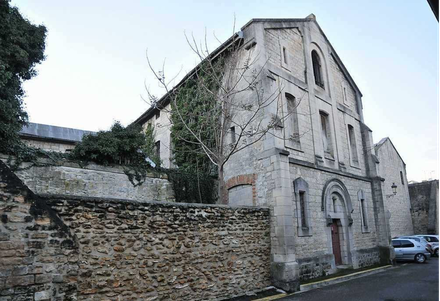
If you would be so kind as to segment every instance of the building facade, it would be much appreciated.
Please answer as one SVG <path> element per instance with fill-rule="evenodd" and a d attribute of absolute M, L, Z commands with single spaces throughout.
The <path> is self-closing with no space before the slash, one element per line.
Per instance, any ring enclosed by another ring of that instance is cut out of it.
<path fill-rule="evenodd" d="M 385 204 L 386 215 L 387 217 L 390 229 L 391 237 L 394 237 L 406 235 L 413 235 L 414 233 L 413 225 L 411 217 L 411 207 L 406 170 L 406 165 L 392 142 L 389 138 L 383 138 L 379 143 L 375 144 L 375 151 L 379 162 L 378 167 L 378 173 L 383 179 L 382 185 L 383 197 Z"/>
<path fill-rule="evenodd" d="M 364 122 L 361 92 L 317 22 L 314 14 L 302 19 L 253 19 L 241 29 L 242 55 L 250 56 L 261 71 L 261 90 L 270 95 L 278 95 L 276 101 L 265 107 L 260 119 L 262 123 L 275 119 L 280 119 L 279 124 L 268 132 L 262 139 L 232 156 L 225 166 L 225 179 L 229 205 L 269 206 L 271 210 L 271 252 L 273 284 L 288 291 L 298 290 L 299 281 L 319 277 L 336 272 L 340 268 L 359 268 L 380 263 L 389 263 L 394 255 L 390 242 L 391 235 L 386 212 L 386 196 L 372 137 L 372 132 Z M 161 159 L 165 162 L 172 162 L 172 154 L 170 144 L 163 146 L 163 142 L 170 142 L 170 125 L 162 126 L 162 130 L 156 134 L 160 145 Z M 158 108 L 150 108 L 134 122 L 143 125 L 161 123 L 162 113 L 157 114 Z M 169 108 L 166 95 L 159 102 L 163 108 Z M 258 102 L 254 97 L 248 96 L 249 103 Z"/>

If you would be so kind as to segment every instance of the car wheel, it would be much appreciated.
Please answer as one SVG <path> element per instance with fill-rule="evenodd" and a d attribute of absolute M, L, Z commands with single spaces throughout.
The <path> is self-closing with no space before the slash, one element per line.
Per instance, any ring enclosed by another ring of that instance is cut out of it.
<path fill-rule="evenodd" d="M 426 258 L 424 254 L 418 253 L 420 254 L 416 254 L 414 259 L 416 259 L 414 260 L 418 263 L 424 263 L 426 260 Z"/>
<path fill-rule="evenodd" d="M 437 257 L 439 257 L 439 249 L 437 249 L 434 251 L 434 255 Z"/>

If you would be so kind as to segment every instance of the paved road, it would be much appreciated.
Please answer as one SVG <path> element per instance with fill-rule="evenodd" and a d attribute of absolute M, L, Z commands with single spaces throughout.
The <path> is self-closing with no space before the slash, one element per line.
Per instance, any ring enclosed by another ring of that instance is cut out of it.
<path fill-rule="evenodd" d="M 279 300 L 306 301 L 352 301 L 401 301 L 405 300 L 412 301 L 422 301 L 439 300 L 439 259 L 434 257 L 424 264 L 408 263 L 404 264 L 400 263 L 395 267 L 383 272 L 318 289 L 293 295 Z"/>

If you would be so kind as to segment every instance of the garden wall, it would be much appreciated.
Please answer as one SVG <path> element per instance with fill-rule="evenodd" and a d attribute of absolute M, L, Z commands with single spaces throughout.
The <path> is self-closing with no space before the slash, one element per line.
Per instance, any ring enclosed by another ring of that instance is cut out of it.
<path fill-rule="evenodd" d="M 128 177 L 124 172 L 124 167 L 120 166 L 103 166 L 94 164 L 90 164 L 82 167 L 76 163 L 64 161 L 60 165 L 34 166 L 29 167 L 31 163 L 24 163 L 20 166 L 20 170 L 16 171 L 16 174 L 35 194 L 66 195 L 96 197 L 133 200 L 140 202 L 153 200 L 158 201 L 174 201 L 174 196 L 172 185 L 167 179 L 166 174 L 153 173 L 149 173 L 144 183 L 136 187 L 129 181 Z M 45 159 L 39 159 L 39 165 L 45 165 Z M 4 155 L 0 155 L 0 159 L 6 161 L 8 157 Z"/>
<path fill-rule="evenodd" d="M 0 295 L 7 300 L 92 300 L 209 300 L 223 299 L 264 288 L 270 284 L 270 239 L 269 212 L 268 208 L 236 207 L 146 201 L 142 202 L 75 196 L 51 196 L 41 197 L 33 194 L 1 161 L 0 200 Z"/>

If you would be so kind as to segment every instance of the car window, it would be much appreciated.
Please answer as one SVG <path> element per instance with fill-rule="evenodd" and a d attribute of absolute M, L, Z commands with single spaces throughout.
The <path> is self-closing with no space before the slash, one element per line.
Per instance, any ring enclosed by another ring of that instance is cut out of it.
<path fill-rule="evenodd" d="M 429 242 L 438 242 L 438 239 L 435 237 L 428 236 L 424 236 L 425 239 Z"/>
<path fill-rule="evenodd" d="M 407 240 L 401 240 L 401 248 L 409 248 L 414 247 L 414 245 L 411 241 Z"/>
<path fill-rule="evenodd" d="M 400 247 L 401 243 L 400 240 L 393 240 L 392 242 L 392 246 L 395 247 L 393 248 Z"/>

